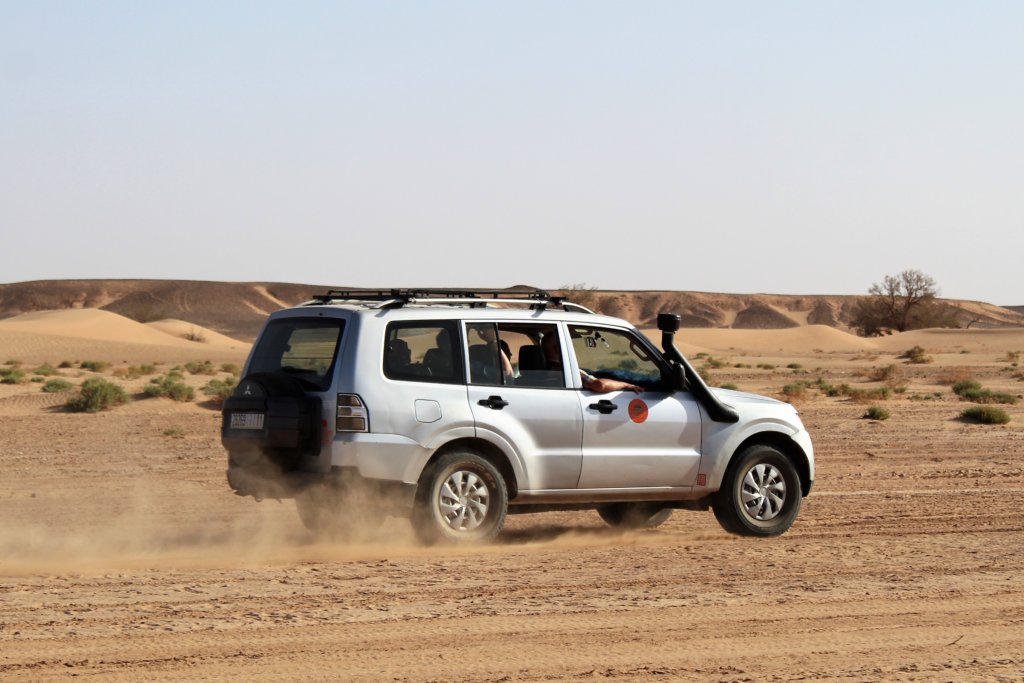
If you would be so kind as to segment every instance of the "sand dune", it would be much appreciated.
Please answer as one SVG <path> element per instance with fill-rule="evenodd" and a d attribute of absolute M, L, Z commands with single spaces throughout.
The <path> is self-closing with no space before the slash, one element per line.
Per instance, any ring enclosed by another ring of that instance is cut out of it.
<path fill-rule="evenodd" d="M 834 352 L 841 351 L 858 352 L 878 349 L 875 340 L 862 338 L 825 325 L 808 325 L 786 329 L 755 330 L 745 329 L 682 329 L 677 336 L 677 345 L 685 354 L 693 355 L 694 350 L 719 351 L 728 350 L 758 353 L 781 351 L 806 353 L 815 351 Z M 650 338 L 660 339 L 655 329 Z"/>
<path fill-rule="evenodd" d="M 874 342 L 882 351 L 901 352 L 918 345 L 933 353 L 958 353 L 962 350 L 968 350 L 972 352 L 1003 352 L 1024 351 L 1024 328 L 1007 328 L 1003 329 L 934 329 L 916 330 L 878 338 Z"/>
<path fill-rule="evenodd" d="M 27 362 L 57 362 L 61 360 L 90 359 L 117 362 L 150 362 L 161 359 L 216 359 L 233 360 L 244 357 L 249 348 L 248 344 L 234 340 L 202 327 L 174 320 L 143 324 L 107 311 L 96 309 L 65 309 L 27 313 L 0 321 L 0 347 L 5 359 L 12 358 Z M 184 333 L 191 333 L 205 340 L 201 342 L 184 339 Z"/>

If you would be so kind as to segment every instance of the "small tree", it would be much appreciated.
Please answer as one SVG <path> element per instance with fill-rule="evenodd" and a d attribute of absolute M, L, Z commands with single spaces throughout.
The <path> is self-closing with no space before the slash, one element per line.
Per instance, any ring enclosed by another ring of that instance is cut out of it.
<path fill-rule="evenodd" d="M 919 326 L 926 321 L 933 322 L 938 319 L 933 310 L 938 289 L 934 279 L 918 270 L 907 270 L 895 275 L 886 275 L 881 283 L 874 283 L 869 290 L 869 297 L 859 302 L 854 314 L 853 324 L 864 336 L 875 336 L 894 330 L 902 332 Z"/>

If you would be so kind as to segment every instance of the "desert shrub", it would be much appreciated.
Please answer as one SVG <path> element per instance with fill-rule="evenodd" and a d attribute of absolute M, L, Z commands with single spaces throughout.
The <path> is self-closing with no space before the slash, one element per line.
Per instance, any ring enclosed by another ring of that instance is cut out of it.
<path fill-rule="evenodd" d="M 47 363 L 44 363 L 33 370 L 33 374 L 44 377 L 51 376 L 59 374 L 58 373 L 57 369 Z"/>
<path fill-rule="evenodd" d="M 123 368 L 119 368 L 114 371 L 114 376 L 130 379 L 137 379 L 141 377 L 153 374 L 157 371 L 153 364 L 143 364 L 141 365 L 133 365 Z"/>
<path fill-rule="evenodd" d="M 170 427 L 163 430 L 162 433 L 166 437 L 179 439 L 184 438 L 185 434 L 184 430 L 179 427 Z"/>
<path fill-rule="evenodd" d="M 925 349 L 918 345 L 915 346 L 901 354 L 899 357 L 905 359 L 910 363 L 917 364 L 924 364 L 932 362 L 932 358 L 926 355 Z"/>
<path fill-rule="evenodd" d="M 696 354 L 695 354 L 694 358 L 697 359 L 701 359 L 710 358 L 711 356 L 709 353 L 705 352 L 700 352 Z"/>
<path fill-rule="evenodd" d="M 872 369 L 868 376 L 872 381 L 886 382 L 892 384 L 901 381 L 903 377 L 903 370 L 899 365 L 891 364 L 890 365 Z"/>
<path fill-rule="evenodd" d="M 803 369 L 803 368 L 802 364 L 794 362 L 793 363 L 789 363 L 786 367 L 795 371 L 797 371 Z"/>
<path fill-rule="evenodd" d="M 22 365 L 22 361 L 15 359 L 7 359 L 4 364 L 6 366 L 15 367 L 19 367 Z"/>
<path fill-rule="evenodd" d="M 194 400 L 195 392 L 193 388 L 185 384 L 181 379 L 167 375 L 151 379 L 149 383 L 144 387 L 143 393 L 148 397 L 163 397 L 182 402 Z"/>
<path fill-rule="evenodd" d="M 229 397 L 237 384 L 237 380 L 233 377 L 224 380 L 218 379 L 213 379 L 201 388 L 202 392 L 213 400 L 221 403 Z"/>
<path fill-rule="evenodd" d="M 771 364 L 766 363 L 762 363 L 757 365 L 757 368 L 761 369 L 770 370 L 774 370 L 775 366 Z"/>
<path fill-rule="evenodd" d="M 1004 360 L 1012 365 L 1016 366 L 1020 362 L 1021 352 L 1019 351 L 1008 351 L 1005 355 Z"/>
<path fill-rule="evenodd" d="M 878 400 L 886 400 L 891 399 L 892 389 L 888 387 L 884 387 L 865 389 L 852 388 L 847 386 L 847 391 L 846 395 L 853 400 L 858 402 L 862 402 Z"/>
<path fill-rule="evenodd" d="M 66 360 L 64 360 L 59 363 L 58 368 L 65 369 L 72 368 L 74 364 L 70 361 Z"/>
<path fill-rule="evenodd" d="M 782 394 L 789 400 L 798 400 L 806 397 L 807 384 L 803 382 L 798 382 L 784 385 L 782 389 Z"/>
<path fill-rule="evenodd" d="M 58 393 L 68 391 L 74 387 L 72 383 L 64 379 L 54 378 L 46 382 L 41 388 L 42 391 L 48 393 Z"/>
<path fill-rule="evenodd" d="M 207 360 L 200 363 L 198 362 L 192 362 L 186 363 L 184 367 L 190 374 L 197 375 L 211 375 L 216 374 L 216 369 L 211 361 Z"/>
<path fill-rule="evenodd" d="M 237 376 L 240 374 L 241 370 L 240 366 L 234 363 L 222 363 L 220 367 L 221 372 L 229 373 L 229 374 Z"/>
<path fill-rule="evenodd" d="M 110 363 L 105 361 L 86 360 L 80 363 L 80 368 L 94 372 L 103 372 L 110 367 Z"/>
<path fill-rule="evenodd" d="M 1010 415 L 1001 409 L 993 406 L 974 406 L 964 410 L 961 414 L 962 418 L 971 420 L 985 424 L 1007 424 L 1010 420 Z"/>
<path fill-rule="evenodd" d="M 977 381 L 971 380 L 964 380 L 953 385 L 952 391 L 962 399 L 981 404 L 990 404 L 995 403 L 1012 405 L 1017 403 L 1018 399 L 1012 394 L 1001 392 L 994 392 L 987 388 L 982 387 Z"/>
<path fill-rule="evenodd" d="M 748 369 L 752 367 L 750 364 L 740 362 L 733 365 L 734 368 L 743 369 Z"/>
<path fill-rule="evenodd" d="M 203 330 L 191 327 L 189 331 L 182 335 L 185 339 L 190 341 L 197 342 L 201 343 L 207 341 Z"/>
<path fill-rule="evenodd" d="M 0 384 L 21 384 L 26 382 L 26 372 L 19 367 L 15 366 L 0 367 Z"/>
<path fill-rule="evenodd" d="M 725 383 L 720 386 L 720 388 L 721 388 L 729 390 L 738 390 L 738 386 L 736 384 L 732 383 Z"/>
<path fill-rule="evenodd" d="M 889 419 L 890 415 L 889 411 L 883 407 L 875 405 L 871 405 L 867 409 L 863 417 L 866 419 L 882 421 Z"/>
<path fill-rule="evenodd" d="M 955 382 L 952 386 L 952 391 L 959 396 L 963 396 L 967 393 L 980 391 L 982 387 L 980 383 L 972 379 L 966 379 Z"/>
<path fill-rule="evenodd" d="M 78 394 L 67 402 L 66 406 L 71 410 L 77 412 L 96 412 L 127 403 L 130 399 L 124 389 L 119 385 L 101 378 L 90 378 L 83 383 Z"/>

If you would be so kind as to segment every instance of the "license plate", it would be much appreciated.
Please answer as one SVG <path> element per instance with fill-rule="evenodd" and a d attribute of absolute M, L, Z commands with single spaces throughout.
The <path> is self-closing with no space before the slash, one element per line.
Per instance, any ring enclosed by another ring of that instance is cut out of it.
<path fill-rule="evenodd" d="M 230 426 L 233 429 L 247 429 L 258 430 L 263 428 L 264 422 L 264 413 L 231 413 Z"/>

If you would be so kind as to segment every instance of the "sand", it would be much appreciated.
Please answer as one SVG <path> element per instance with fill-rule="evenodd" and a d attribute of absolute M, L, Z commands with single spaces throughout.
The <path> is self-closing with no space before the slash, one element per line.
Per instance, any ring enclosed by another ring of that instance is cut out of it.
<path fill-rule="evenodd" d="M 1020 502 L 1024 493 L 1024 402 L 1006 408 L 1013 420 L 1006 426 L 980 426 L 957 419 L 964 406 L 942 381 L 949 372 L 967 373 L 993 389 L 1021 395 L 1024 385 L 1009 353 L 1024 350 L 1024 330 L 923 331 L 866 341 L 823 327 L 771 331 L 683 330 L 680 339 L 723 363 L 711 372 L 717 381 L 773 396 L 799 378 L 877 387 L 866 378 L 871 369 L 897 363 L 907 390 L 882 404 L 893 414 L 885 423 L 861 419 L 866 405 L 812 391 L 798 404 L 817 449 L 818 479 L 792 530 L 775 540 L 740 539 L 722 532 L 710 513 L 679 512 L 653 532 L 617 533 L 605 528 L 593 511 L 514 516 L 496 543 L 471 549 L 419 548 L 404 520 L 389 519 L 371 541 L 348 545 L 318 540 L 301 527 L 291 503 L 233 497 L 224 480 L 225 455 L 219 443 L 219 411 L 209 403 L 140 398 L 112 411 L 91 415 L 63 412 L 66 395 L 42 394 L 38 384 L 0 385 L 4 469 L 0 488 L 0 680 L 38 681 L 88 677 L 97 680 L 198 680 L 519 681 L 1024 680 L 1024 530 Z M 82 318 L 43 315 L 0 322 L 0 359 L 19 359 L 25 369 L 69 355 L 115 361 L 104 377 L 130 358 L 159 363 L 161 370 L 198 358 L 243 359 L 245 351 L 210 335 L 203 346 L 180 338 L 181 324 L 143 325 L 86 311 Z M 919 343 L 933 362 L 911 366 L 897 356 Z M 76 384 L 94 373 L 70 368 L 60 372 Z M 119 380 L 136 394 L 148 379 Z M 197 387 L 211 377 L 188 375 Z"/>

